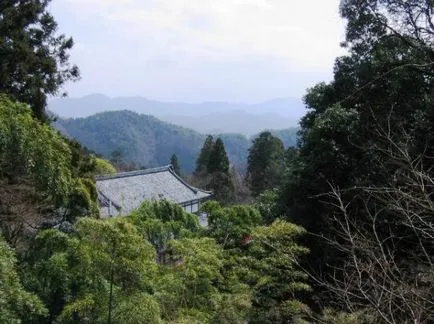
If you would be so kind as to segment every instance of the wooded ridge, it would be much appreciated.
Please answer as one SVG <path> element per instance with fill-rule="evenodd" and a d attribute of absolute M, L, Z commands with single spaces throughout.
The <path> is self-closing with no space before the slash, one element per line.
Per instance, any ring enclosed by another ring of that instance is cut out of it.
<path fill-rule="evenodd" d="M 201 146 L 206 136 L 195 131 L 162 121 L 152 116 L 139 114 L 129 111 L 111 111 L 97 114 L 86 118 L 66 119 L 59 118 L 53 125 L 67 136 L 75 139 L 88 148 L 110 160 L 113 151 L 121 151 L 124 162 L 135 164 L 137 168 L 142 167 L 153 167 L 168 164 L 172 154 L 176 154 L 179 160 L 181 168 L 184 172 L 190 173 L 194 170 L 196 160 Z M 231 164 L 244 173 L 246 169 L 248 151 L 252 140 L 240 134 L 217 134 L 224 142 Z M 297 128 L 289 128 L 282 130 L 273 130 L 272 133 L 283 141 L 285 147 L 296 146 Z"/>

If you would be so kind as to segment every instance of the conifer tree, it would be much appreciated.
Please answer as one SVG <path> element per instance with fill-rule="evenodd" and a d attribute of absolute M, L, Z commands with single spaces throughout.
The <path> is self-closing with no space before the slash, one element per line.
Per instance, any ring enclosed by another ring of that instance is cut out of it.
<path fill-rule="evenodd" d="M 180 175 L 180 168 L 179 161 L 176 154 L 174 154 L 171 156 L 170 163 L 174 172 L 178 175 Z"/>
<path fill-rule="evenodd" d="M 229 161 L 224 145 L 223 141 L 219 138 L 218 138 L 215 143 L 213 147 L 212 151 L 209 157 L 209 162 L 208 160 L 207 168 L 209 173 L 220 172 L 227 174 L 229 173 Z"/>
<path fill-rule="evenodd" d="M 249 150 L 247 174 L 247 179 L 252 193 L 256 196 L 268 189 L 272 189 L 280 184 L 285 168 L 285 151 L 282 141 L 278 138 L 273 136 L 270 132 L 266 131 L 261 133 L 253 142 L 253 144 Z"/>
<path fill-rule="evenodd" d="M 214 141 L 213 136 L 209 135 L 208 135 L 201 150 L 198 158 L 196 162 L 196 168 L 195 173 L 198 173 L 206 171 L 209 162 L 210 156 L 214 146 Z"/>
<path fill-rule="evenodd" d="M 46 119 L 45 109 L 47 96 L 56 95 L 61 87 L 66 81 L 79 79 L 79 69 L 69 63 L 69 52 L 73 45 L 73 40 L 62 35 L 56 34 L 57 24 L 53 17 L 47 10 L 51 0 L 8 0 L 0 2 L 0 51 L 1 55 L 0 76 L 0 92 L 7 94 L 11 99 L 29 104 L 32 108 L 34 115 L 40 119 Z"/>
<path fill-rule="evenodd" d="M 207 166 L 207 170 L 210 177 L 209 186 L 213 193 L 216 200 L 226 203 L 232 201 L 234 197 L 234 186 L 233 181 L 231 175 L 229 171 L 229 161 L 222 139 L 218 138 L 215 143 L 209 158 L 209 161 Z"/>

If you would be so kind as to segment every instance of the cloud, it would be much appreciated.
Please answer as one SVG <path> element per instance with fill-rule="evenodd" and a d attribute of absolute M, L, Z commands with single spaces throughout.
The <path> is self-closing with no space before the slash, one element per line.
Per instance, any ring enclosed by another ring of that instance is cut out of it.
<path fill-rule="evenodd" d="M 123 94 L 132 93 L 154 96 L 164 99 L 173 98 L 180 100 L 187 98 L 210 100 L 239 100 L 255 98 L 267 98 L 297 94 L 301 95 L 305 88 L 331 74 L 334 58 L 342 53 L 339 44 L 343 37 L 343 23 L 338 14 L 339 0 L 98 0 L 58 0 L 52 2 L 52 9 L 62 32 L 72 36 L 79 45 L 73 51 L 72 60 L 80 66 L 83 78 L 81 82 L 71 86 L 72 93 L 92 92 L 97 91 L 112 94 L 122 90 Z"/>
<path fill-rule="evenodd" d="M 117 35 L 136 41 L 138 46 L 148 47 L 143 41 L 149 39 L 150 35 L 158 35 L 158 43 L 163 51 L 179 50 L 183 48 L 191 54 L 195 52 L 199 55 L 208 54 L 210 59 L 223 56 L 236 57 L 259 55 L 274 56 L 284 60 L 295 67 L 313 69 L 329 67 L 335 57 L 342 52 L 338 45 L 343 28 L 343 23 L 338 16 L 338 0 L 306 0 L 300 1 L 278 0 L 157 0 L 153 1 L 135 0 L 67 0 L 71 6 L 84 7 L 101 15 Z"/>

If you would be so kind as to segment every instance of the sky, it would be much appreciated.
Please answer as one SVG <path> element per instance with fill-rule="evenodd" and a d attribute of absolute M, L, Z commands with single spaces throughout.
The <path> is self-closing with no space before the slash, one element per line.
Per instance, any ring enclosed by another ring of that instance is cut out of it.
<path fill-rule="evenodd" d="M 224 101 L 252 103 L 282 97 L 302 97 L 308 88 L 318 82 L 331 80 L 334 59 L 345 52 L 338 46 L 344 36 L 344 22 L 338 15 L 339 0 L 52 0 L 50 9 L 59 25 L 59 32 L 74 37 L 75 45 L 71 53 L 71 61 L 79 66 L 81 73 L 81 80 L 75 83 L 68 83 L 64 88 L 72 98 L 98 92 L 110 96 L 139 96 L 166 101 L 200 102 L 205 101 Z"/>

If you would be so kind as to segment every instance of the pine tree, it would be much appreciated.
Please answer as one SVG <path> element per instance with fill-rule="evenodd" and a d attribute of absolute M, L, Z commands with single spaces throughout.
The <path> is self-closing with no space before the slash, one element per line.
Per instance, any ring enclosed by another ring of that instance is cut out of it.
<path fill-rule="evenodd" d="M 208 135 L 201 150 L 198 158 L 196 162 L 196 168 L 195 173 L 207 172 L 207 168 L 210 158 L 210 156 L 214 146 L 214 141 L 213 136 L 209 135 Z"/>
<path fill-rule="evenodd" d="M 178 175 L 180 175 L 180 168 L 179 161 L 176 154 L 174 154 L 171 156 L 170 163 L 174 172 Z"/>
<path fill-rule="evenodd" d="M 207 169 L 209 173 L 219 172 L 227 174 L 229 173 L 229 161 L 224 145 L 223 141 L 219 138 L 218 138 L 215 143 L 211 153 L 209 157 L 209 160 L 207 165 Z"/>
<path fill-rule="evenodd" d="M 0 51 L 1 55 L 0 74 L 0 93 L 6 93 L 10 98 L 30 105 L 35 116 L 41 119 L 46 119 L 45 109 L 47 96 L 56 95 L 63 84 L 69 80 L 77 80 L 79 76 L 79 69 L 69 63 L 69 52 L 73 45 L 73 40 L 62 35 L 56 35 L 57 24 L 53 17 L 47 10 L 50 0 L 9 0 L 0 2 Z"/>

